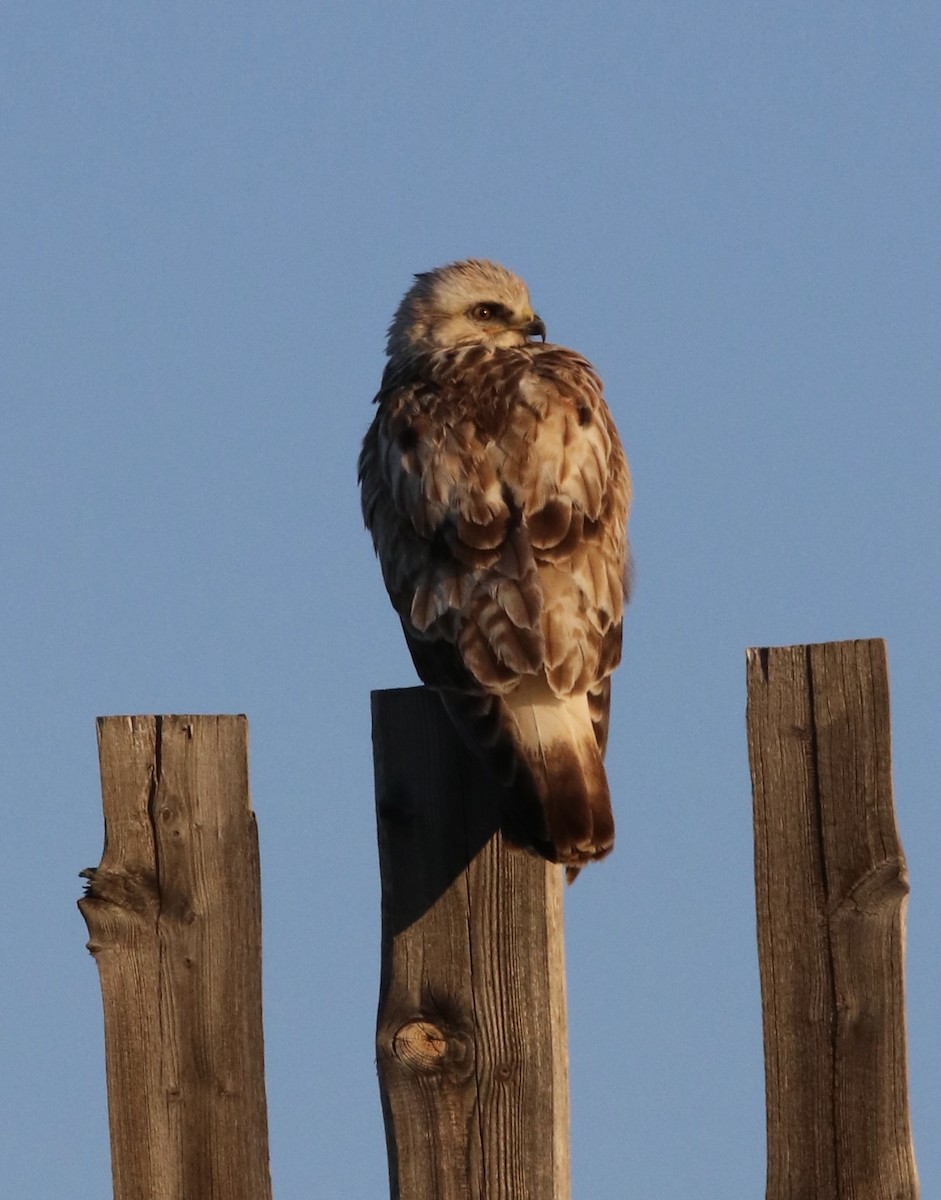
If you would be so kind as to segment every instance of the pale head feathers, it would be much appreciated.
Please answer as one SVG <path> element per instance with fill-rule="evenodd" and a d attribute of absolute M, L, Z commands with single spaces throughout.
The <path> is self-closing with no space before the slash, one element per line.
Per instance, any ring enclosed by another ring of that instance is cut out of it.
<path fill-rule="evenodd" d="M 545 328 L 533 310 L 526 284 L 516 275 L 499 264 L 484 260 L 470 259 L 449 264 L 415 276 L 415 281 L 399 305 L 388 332 L 387 352 L 391 358 L 406 357 L 420 352 L 476 344 L 498 347 L 521 346 L 535 336 L 545 337 Z"/>

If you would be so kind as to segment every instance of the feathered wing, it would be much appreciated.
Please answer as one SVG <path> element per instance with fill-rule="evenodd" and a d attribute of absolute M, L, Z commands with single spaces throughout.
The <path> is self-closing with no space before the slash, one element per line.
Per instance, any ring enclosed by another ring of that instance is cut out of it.
<path fill-rule="evenodd" d="M 626 527 L 630 493 L 628 469 L 596 375 L 581 356 L 557 346 L 529 345 L 507 350 L 476 346 L 428 353 L 388 367 L 360 460 L 364 516 L 419 674 L 425 683 L 439 691 L 459 731 L 511 790 L 505 829 L 511 838 L 573 868 L 609 852 L 615 831 L 602 757 L 606 740 L 611 673 L 619 659 L 626 586 Z"/>

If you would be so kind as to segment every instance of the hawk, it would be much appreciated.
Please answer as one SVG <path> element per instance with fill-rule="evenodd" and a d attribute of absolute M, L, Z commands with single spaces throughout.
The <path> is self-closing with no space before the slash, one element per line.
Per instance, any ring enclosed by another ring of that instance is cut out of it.
<path fill-rule="evenodd" d="M 568 867 L 570 879 L 587 862 L 604 857 L 613 847 L 614 824 L 603 760 L 607 737 L 611 673 L 620 660 L 623 610 L 627 599 L 629 472 L 623 451 L 594 368 L 575 351 L 549 343 L 524 281 L 497 263 L 471 259 L 416 275 L 388 328 L 387 363 L 359 460 L 363 514 L 418 674 L 440 697 L 463 739 L 504 786 L 503 829 L 509 840 Z"/>

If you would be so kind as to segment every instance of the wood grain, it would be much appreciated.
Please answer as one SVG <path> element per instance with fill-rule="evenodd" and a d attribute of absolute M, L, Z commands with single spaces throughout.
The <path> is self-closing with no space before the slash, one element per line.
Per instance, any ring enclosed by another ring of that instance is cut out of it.
<path fill-rule="evenodd" d="M 868 640 L 747 651 L 748 735 L 754 802 L 756 893 L 765 1050 L 768 1136 L 768 1200 L 843 1200 L 912 1200 L 919 1195 L 908 1113 L 904 999 L 904 923 L 908 876 L 895 821 L 892 797 L 888 680 L 884 642 Z"/>
<path fill-rule="evenodd" d="M 434 694 L 423 687 L 373 693 L 373 728 L 383 914 L 382 967 L 377 1035 L 378 1062 L 393 1198 L 400 1200 L 569 1200 L 568 1083 L 562 917 L 562 869 L 504 845 L 499 831 L 499 791 L 458 738 Z"/>
<path fill-rule="evenodd" d="M 99 969 L 102 989 L 115 1200 L 263 1200 L 270 1196 L 261 1009 L 261 918 L 257 831 L 249 800 L 246 718 L 215 715 L 99 718 L 98 729 L 106 843 L 99 868 L 82 873 L 90 880 L 86 897 L 79 902 Z"/>

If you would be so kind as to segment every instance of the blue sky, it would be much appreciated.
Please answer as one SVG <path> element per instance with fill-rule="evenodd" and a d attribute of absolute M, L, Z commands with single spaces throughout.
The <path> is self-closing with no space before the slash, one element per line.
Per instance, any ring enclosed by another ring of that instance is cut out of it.
<path fill-rule="evenodd" d="M 908 951 L 909 1042 L 916 1148 L 925 1196 L 939 1192 L 938 544 L 937 11 L 927 2 L 492 4 L 8 3 L 0 19 L 3 305 L 0 586 L 0 790 L 6 811 L 8 914 L 3 933 L 0 1189 L 23 1199 L 104 1196 L 110 1185 L 99 986 L 75 904 L 81 868 L 99 862 L 102 832 L 93 718 L 108 712 L 247 712 L 264 884 L 266 1057 L 275 1195 L 384 1196 L 385 1154 L 373 1059 L 379 920 L 367 693 L 415 680 L 359 515 L 354 463 L 383 364 L 384 329 L 413 272 L 468 255 L 496 258 L 525 276 L 552 339 L 581 349 L 599 368 L 634 471 L 636 587 L 614 702 L 609 764 L 620 829 L 615 856 L 584 874 L 566 896 L 575 1196 L 696 1196 L 698 1200 L 764 1194 L 764 1104 L 744 706 L 745 646 L 878 636 L 889 642 L 897 815 L 912 877 Z"/>

